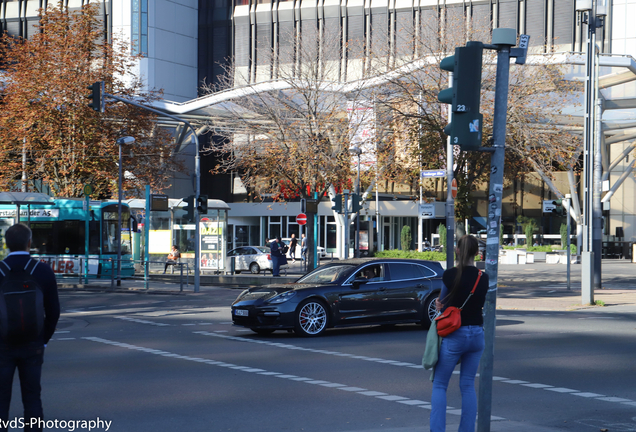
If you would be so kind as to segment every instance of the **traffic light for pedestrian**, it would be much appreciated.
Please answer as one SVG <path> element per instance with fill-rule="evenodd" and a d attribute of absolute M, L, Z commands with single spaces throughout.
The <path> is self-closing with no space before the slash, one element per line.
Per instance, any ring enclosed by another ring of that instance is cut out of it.
<path fill-rule="evenodd" d="M 562 204 L 562 200 L 558 199 L 560 200 L 556 200 L 552 201 L 552 204 L 556 206 L 554 207 L 556 208 L 552 209 L 552 213 L 557 215 L 560 216 L 564 216 L 565 214 L 565 210 Z"/>
<path fill-rule="evenodd" d="M 451 137 L 452 145 L 460 145 L 463 151 L 479 150 L 482 140 L 483 115 L 479 113 L 480 102 L 483 44 L 479 42 L 469 42 L 463 47 L 457 47 L 454 55 L 443 59 L 440 64 L 440 68 L 453 73 L 452 87 L 439 91 L 438 100 L 444 103 L 450 104 L 452 113 L 450 123 L 444 128 L 444 132 Z"/>
<path fill-rule="evenodd" d="M 332 200 L 333 206 L 332 204 L 331 210 L 332 210 L 338 213 L 342 213 L 342 196 L 341 194 L 337 194 Z"/>
<path fill-rule="evenodd" d="M 195 206 L 195 195 L 191 195 L 186 198 L 185 199 L 186 205 L 184 209 L 186 213 L 183 217 L 186 221 L 190 222 L 194 222 L 195 220 L 194 214 Z"/>
<path fill-rule="evenodd" d="M 104 112 L 103 100 L 104 86 L 104 81 L 96 82 L 90 86 L 86 87 L 91 90 L 91 94 L 87 96 L 91 101 L 88 105 L 90 107 L 94 110 L 100 112 Z"/>
<path fill-rule="evenodd" d="M 208 196 L 206 195 L 200 195 L 197 200 L 197 211 L 201 214 L 207 214 L 208 212 Z"/>

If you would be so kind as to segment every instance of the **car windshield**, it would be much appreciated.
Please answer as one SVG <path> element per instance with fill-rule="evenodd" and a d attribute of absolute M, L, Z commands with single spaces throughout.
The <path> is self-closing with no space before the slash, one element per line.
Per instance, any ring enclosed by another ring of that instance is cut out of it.
<path fill-rule="evenodd" d="M 356 267 L 352 265 L 332 265 L 330 266 L 320 267 L 299 279 L 297 282 L 302 283 L 312 284 L 316 283 L 321 284 L 334 282 L 342 277 L 350 274 Z"/>

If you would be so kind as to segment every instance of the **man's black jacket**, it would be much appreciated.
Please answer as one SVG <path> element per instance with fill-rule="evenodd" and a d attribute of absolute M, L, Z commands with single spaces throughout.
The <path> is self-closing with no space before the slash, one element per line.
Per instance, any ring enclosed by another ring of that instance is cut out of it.
<path fill-rule="evenodd" d="M 57 284 L 54 273 L 48 264 L 39 261 L 35 258 L 32 258 L 38 263 L 32 273 L 33 278 L 40 284 L 43 294 L 43 301 L 45 312 L 44 326 L 43 331 L 40 337 L 44 344 L 48 343 L 54 332 L 60 315 L 60 307 L 58 295 Z M 11 268 L 23 268 L 27 265 L 30 255 L 26 252 L 13 252 L 6 257 L 4 261 Z M 4 278 L 0 272 L 0 286 Z"/>

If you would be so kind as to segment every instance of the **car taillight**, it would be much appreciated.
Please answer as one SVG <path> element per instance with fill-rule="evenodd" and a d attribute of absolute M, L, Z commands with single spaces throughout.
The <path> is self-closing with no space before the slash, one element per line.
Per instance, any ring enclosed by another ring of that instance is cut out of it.
<path fill-rule="evenodd" d="M 267 254 L 267 259 L 270 260 L 271 260 L 271 258 L 270 254 Z"/>

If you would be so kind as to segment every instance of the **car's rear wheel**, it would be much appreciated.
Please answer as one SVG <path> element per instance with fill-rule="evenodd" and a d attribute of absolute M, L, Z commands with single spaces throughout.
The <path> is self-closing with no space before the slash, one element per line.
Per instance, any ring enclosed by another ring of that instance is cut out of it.
<path fill-rule="evenodd" d="M 253 328 L 249 329 L 251 330 L 259 335 L 264 336 L 272 334 L 275 330 L 271 329 L 262 329 Z"/>
<path fill-rule="evenodd" d="M 295 332 L 300 335 L 305 336 L 317 336 L 321 334 L 326 330 L 328 323 L 327 307 L 321 301 L 313 299 L 309 299 L 302 302 L 296 310 L 295 325 Z"/>
<path fill-rule="evenodd" d="M 432 294 L 427 298 L 423 304 L 423 308 L 422 319 L 421 324 L 424 329 L 430 328 L 431 324 L 437 313 L 435 301 L 439 297 L 439 292 L 437 292 Z"/>
<path fill-rule="evenodd" d="M 251 273 L 254 274 L 259 274 L 260 272 L 260 267 L 257 263 L 253 262 L 255 263 L 251 263 L 249 268 Z"/>

